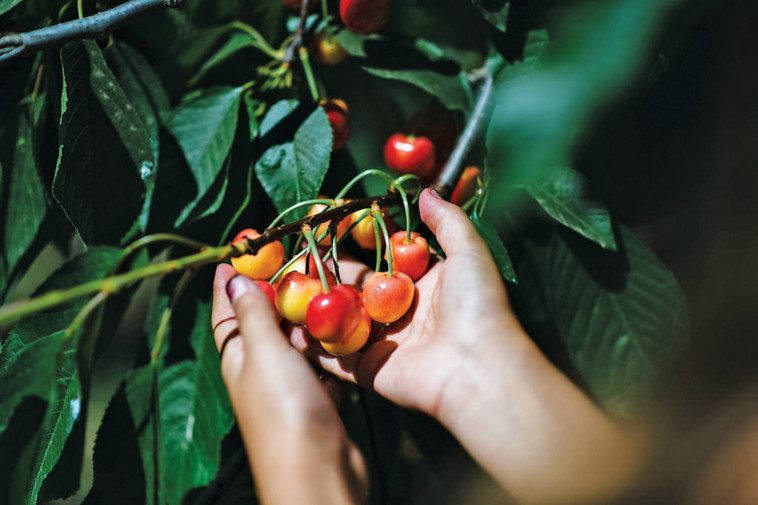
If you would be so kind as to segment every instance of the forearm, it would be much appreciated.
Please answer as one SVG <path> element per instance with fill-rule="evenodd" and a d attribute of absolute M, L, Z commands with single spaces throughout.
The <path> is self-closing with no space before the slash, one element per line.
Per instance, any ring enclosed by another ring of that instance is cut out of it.
<path fill-rule="evenodd" d="M 507 339 L 496 338 L 485 344 L 488 348 L 470 359 L 470 366 L 449 384 L 438 414 L 440 421 L 456 436 L 475 459 L 521 503 L 541 504 L 558 503 L 562 504 L 604 502 L 622 489 L 638 468 L 642 457 L 640 438 L 616 424 L 548 361 L 521 329 L 517 328 Z"/>

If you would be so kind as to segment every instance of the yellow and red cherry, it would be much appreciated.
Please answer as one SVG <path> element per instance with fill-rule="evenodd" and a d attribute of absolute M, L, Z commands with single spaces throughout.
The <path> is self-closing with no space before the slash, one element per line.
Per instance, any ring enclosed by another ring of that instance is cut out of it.
<path fill-rule="evenodd" d="M 309 41 L 312 53 L 317 60 L 323 64 L 332 66 L 340 63 L 346 59 L 348 53 L 333 34 L 330 34 L 328 30 L 321 30 L 313 35 Z"/>
<path fill-rule="evenodd" d="M 300 257 L 288 267 L 285 270 L 282 277 L 288 273 L 295 271 L 304 274 L 306 273 L 306 262 L 305 255 Z M 319 275 L 313 255 L 309 255 L 309 260 L 308 275 L 315 279 L 319 279 Z M 324 265 L 324 271 L 328 286 L 336 285 L 337 283 L 335 274 Z"/>
<path fill-rule="evenodd" d="M 429 177 L 435 168 L 435 152 L 433 142 L 425 137 L 420 137 L 408 136 L 399 133 L 390 136 L 385 145 L 384 150 L 384 155 L 387 166 L 394 171 L 403 174 L 413 174 L 425 179 Z"/>
<path fill-rule="evenodd" d="M 232 266 L 236 269 L 238 273 L 245 275 L 253 279 L 267 279 L 274 275 L 281 267 L 284 261 L 284 247 L 280 241 L 275 241 L 265 245 L 258 250 L 256 254 L 247 254 L 237 257 L 231 258 Z M 241 231 L 234 239 L 233 243 L 238 243 L 246 239 L 255 239 L 261 236 L 255 229 L 250 228 Z"/>
<path fill-rule="evenodd" d="M 478 180 L 481 176 L 482 172 L 480 168 L 475 166 L 469 166 L 464 169 L 454 189 L 450 198 L 450 202 L 460 206 L 466 203 L 475 194 L 478 184 Z"/>
<path fill-rule="evenodd" d="M 375 321 L 386 324 L 394 322 L 401 318 L 410 309 L 414 297 L 415 289 L 412 279 L 402 272 L 393 272 L 393 277 L 387 272 L 376 272 L 370 276 L 363 289 L 363 303 L 371 318 Z"/>
<path fill-rule="evenodd" d="M 321 224 L 314 230 L 314 236 L 317 240 L 323 233 L 326 233 L 325 237 L 318 242 L 318 245 L 323 246 L 327 246 L 331 245 L 331 235 L 327 233 L 330 222 L 328 221 Z M 344 235 L 352 222 L 352 216 L 348 216 L 341 220 L 337 227 L 337 237 L 338 239 Z M 308 217 L 316 215 L 326 210 L 328 206 L 324 204 L 314 204 L 309 211 L 307 215 Z M 318 199 L 326 199 L 326 196 L 319 196 Z"/>
<path fill-rule="evenodd" d="M 333 343 L 322 341 L 320 343 L 323 349 L 330 354 L 337 356 L 345 356 L 358 351 L 365 345 L 369 337 L 371 329 L 371 317 L 365 308 L 361 306 L 360 311 L 359 321 L 354 330 L 341 340 Z"/>
<path fill-rule="evenodd" d="M 411 232 L 411 238 L 408 242 L 407 235 L 405 231 L 398 231 L 390 237 L 390 245 L 392 253 L 393 269 L 407 275 L 414 282 L 424 275 L 428 267 L 430 256 L 429 247 L 426 239 L 416 232 Z"/>
<path fill-rule="evenodd" d="M 323 292 L 322 285 L 319 279 L 308 276 L 299 272 L 294 271 L 286 274 L 277 287 L 275 298 L 275 305 L 280 315 L 285 319 L 296 324 L 301 325 L 305 324 L 308 305 L 313 297 Z"/>
<path fill-rule="evenodd" d="M 255 280 L 253 281 L 269 299 L 271 303 L 272 307 L 276 308 L 275 296 L 276 294 L 275 288 L 267 281 L 263 280 Z"/>
<path fill-rule="evenodd" d="M 347 285 L 337 285 L 330 288 L 329 292 L 316 295 L 311 300 L 306 311 L 306 326 L 310 334 L 317 340 L 330 343 L 342 341 L 353 332 L 360 320 L 362 305 L 361 293 L 356 289 Z"/>
<path fill-rule="evenodd" d="M 354 33 L 362 35 L 366 35 L 374 33 L 381 29 L 388 20 L 390 12 L 390 0 L 340 0 L 340 16 L 347 29 Z"/>
<path fill-rule="evenodd" d="M 344 101 L 337 99 L 331 99 L 320 103 L 326 114 L 333 132 L 332 151 L 337 151 L 343 148 L 347 142 L 350 136 L 350 125 L 348 108 Z"/>

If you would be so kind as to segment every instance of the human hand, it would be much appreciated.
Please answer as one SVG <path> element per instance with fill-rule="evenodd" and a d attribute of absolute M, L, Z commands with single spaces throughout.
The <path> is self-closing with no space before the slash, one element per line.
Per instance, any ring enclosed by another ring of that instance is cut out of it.
<path fill-rule="evenodd" d="M 336 379 L 319 380 L 310 363 L 290 345 L 279 326 L 278 317 L 265 294 L 250 280 L 236 272 L 230 265 L 220 264 L 216 272 L 212 320 L 216 345 L 222 355 L 221 369 L 245 444 L 261 503 L 315 503 L 335 504 L 364 502 L 367 494 L 367 472 L 361 454 L 348 438 L 336 409 L 335 398 Z"/>

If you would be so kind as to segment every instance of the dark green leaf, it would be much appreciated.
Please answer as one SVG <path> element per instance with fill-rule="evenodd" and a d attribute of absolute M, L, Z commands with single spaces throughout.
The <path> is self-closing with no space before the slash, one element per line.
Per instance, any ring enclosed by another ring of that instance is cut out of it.
<path fill-rule="evenodd" d="M 280 212 L 296 203 L 316 197 L 320 188 L 329 165 L 332 133 L 328 119 L 322 108 L 317 107 L 296 132 L 294 141 L 269 148 L 258 161 L 255 168 L 258 177 L 264 189 Z"/>
<path fill-rule="evenodd" d="M 507 282 L 517 283 L 516 274 L 512 262 L 505 247 L 496 230 L 488 223 L 482 220 L 477 214 L 472 214 L 471 220 L 488 246 L 499 269 L 501 274 Z"/>
<path fill-rule="evenodd" d="M 260 125 L 260 135 L 265 136 L 284 119 L 299 107 L 299 101 L 294 99 L 289 99 L 287 100 L 281 100 L 272 105 L 261 122 Z"/>
<path fill-rule="evenodd" d="M 139 154 L 145 154 L 146 159 L 153 159 L 149 144 L 142 144 L 138 138 L 146 139 L 140 122 L 130 123 L 136 116 L 134 109 L 126 107 L 127 99 L 104 64 L 95 42 L 89 41 L 69 44 L 61 50 L 64 78 L 59 156 L 53 186 L 53 194 L 85 243 L 119 243 L 136 222 L 142 207 L 145 188 L 140 178 Z M 113 120 L 108 114 L 115 114 Z M 129 145 L 125 147 L 124 138 Z"/>
<path fill-rule="evenodd" d="M 607 408 L 621 415 L 631 415 L 655 389 L 662 376 L 671 371 L 682 358 L 688 343 L 688 314 L 686 303 L 675 278 L 646 246 L 625 228 L 619 228 L 619 252 L 606 251 L 573 234 L 557 229 L 545 237 L 529 243 L 519 274 L 520 283 L 514 298 L 517 304 L 526 294 L 540 301 L 525 312 L 527 329 L 556 361 L 560 363 Z M 529 326 L 529 320 L 542 311 L 546 319 L 538 329 Z M 555 334 L 551 336 L 547 326 L 552 326 Z"/>
<path fill-rule="evenodd" d="M 177 225 L 181 224 L 189 215 L 195 206 L 206 193 L 221 172 L 231 147 L 237 125 L 242 88 L 218 88 L 189 97 L 179 106 L 167 120 L 167 125 L 181 146 L 188 164 L 194 176 L 198 189 L 196 198 L 177 219 Z"/>
<path fill-rule="evenodd" d="M 24 1 L 25 0 L 0 0 L 0 15 L 4 14 L 4 13 L 9 11 L 17 5 Z"/>
<path fill-rule="evenodd" d="M 238 30 L 233 30 L 228 39 L 213 55 L 206 59 L 195 75 L 189 81 L 187 85 L 191 87 L 197 85 L 208 73 L 228 59 L 236 53 L 246 48 L 255 47 L 250 36 Z"/>
<path fill-rule="evenodd" d="M 442 74 L 429 70 L 396 70 L 365 67 L 366 71 L 372 74 L 383 78 L 400 80 L 417 86 L 438 99 L 450 110 L 458 110 L 466 113 L 470 110 L 471 102 L 471 91 L 467 79 L 463 73 L 452 76 Z"/>
<path fill-rule="evenodd" d="M 506 25 L 509 13 L 510 3 L 506 1 L 495 2 L 497 5 L 493 8 L 488 5 L 483 5 L 486 3 L 482 0 L 472 0 L 472 2 L 482 14 L 486 20 L 493 24 L 496 28 L 502 32 L 506 32 Z M 487 4 L 492 4 L 492 2 L 487 2 Z"/>
<path fill-rule="evenodd" d="M 46 214 L 47 204 L 45 196 L 46 192 L 38 173 L 37 148 L 33 131 L 29 108 L 23 107 L 18 111 L 15 146 L 12 162 L 8 163 L 3 184 L 3 239 L 5 260 L 8 271 L 12 271 L 21 257 L 26 254 L 32 244 Z"/>
<path fill-rule="evenodd" d="M 551 171 L 543 181 L 533 180 L 526 184 L 526 188 L 529 193 L 549 215 L 562 224 L 574 230 L 589 239 L 608 249 L 615 250 L 616 246 L 609 213 L 603 205 L 584 200 L 585 184 L 580 174 L 570 168 L 562 167 Z"/>

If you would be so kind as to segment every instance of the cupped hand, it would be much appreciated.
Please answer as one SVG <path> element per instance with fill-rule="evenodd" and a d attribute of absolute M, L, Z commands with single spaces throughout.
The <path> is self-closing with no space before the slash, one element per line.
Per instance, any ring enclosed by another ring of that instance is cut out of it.
<path fill-rule="evenodd" d="M 438 416 L 457 374 L 472 373 L 479 364 L 479 358 L 485 353 L 506 353 L 528 339 L 511 311 L 499 272 L 486 245 L 465 213 L 457 206 L 443 200 L 430 190 L 425 190 L 420 197 L 419 207 L 422 219 L 435 235 L 447 258 L 436 262 L 416 284 L 417 291 L 412 309 L 401 320 L 388 326 L 376 325 L 368 344 L 359 353 L 339 358 L 328 355 L 301 329 L 295 327 L 290 334 L 295 346 L 324 369 L 339 377 L 372 389 L 388 399 L 401 405 L 419 409 L 433 416 Z M 359 284 L 371 272 L 364 264 L 340 260 L 343 282 Z"/>

